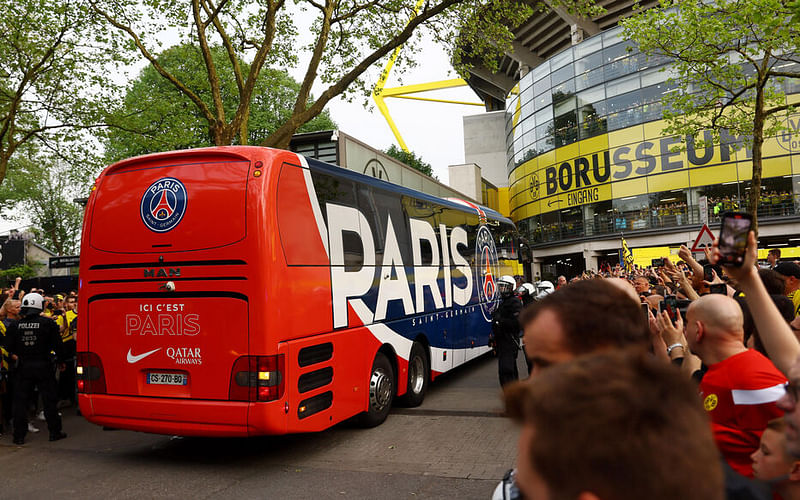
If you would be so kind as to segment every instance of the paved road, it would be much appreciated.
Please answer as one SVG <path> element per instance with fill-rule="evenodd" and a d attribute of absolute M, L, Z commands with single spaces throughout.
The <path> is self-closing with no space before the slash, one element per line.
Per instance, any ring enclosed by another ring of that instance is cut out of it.
<path fill-rule="evenodd" d="M 238 498 L 464 498 L 489 498 L 498 480 L 514 461 L 517 433 L 512 423 L 499 415 L 501 405 L 495 358 L 485 357 L 440 378 L 433 384 L 423 405 L 417 408 L 395 408 L 385 423 L 375 429 L 360 429 L 343 423 L 323 433 L 246 439 L 224 439 L 176 438 L 125 431 L 105 431 L 74 415 L 74 410 L 64 409 L 64 426 L 70 438 L 54 443 L 47 442 L 46 425 L 36 422 L 43 432 L 28 435 L 26 447 L 13 446 L 9 435 L 0 436 L 0 498 L 154 498 L 207 498 L 223 496 Z"/>

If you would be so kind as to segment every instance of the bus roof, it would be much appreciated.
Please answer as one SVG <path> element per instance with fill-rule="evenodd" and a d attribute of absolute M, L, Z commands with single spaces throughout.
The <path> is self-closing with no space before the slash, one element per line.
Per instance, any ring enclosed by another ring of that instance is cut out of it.
<path fill-rule="evenodd" d="M 278 149 L 256 146 L 216 146 L 210 147 L 152 153 L 125 159 L 108 166 L 99 176 L 111 175 L 114 171 L 141 163 L 152 161 L 185 156 L 186 157 L 195 156 L 199 153 L 204 153 L 240 159 L 249 158 L 253 150 L 269 150 L 275 152 L 286 152 Z M 381 188 L 381 189 L 448 206 L 466 212 L 472 211 L 467 205 L 456 202 L 451 199 L 441 198 L 419 191 L 379 179 L 335 165 L 311 158 L 306 158 L 308 164 L 332 174 L 348 178 L 361 183 Z M 512 221 L 495 210 L 475 203 L 489 218 L 514 225 Z"/>
<path fill-rule="evenodd" d="M 358 182 L 380 188 L 384 190 L 401 194 L 447 206 L 466 212 L 472 211 L 468 206 L 446 198 L 441 198 L 419 191 L 382 180 L 367 175 L 311 158 L 307 158 L 308 165 L 323 170 L 331 174 L 351 179 Z M 512 221 L 498 212 L 492 209 L 481 205 L 475 204 L 475 206 L 481 208 L 489 218 L 514 225 Z"/>

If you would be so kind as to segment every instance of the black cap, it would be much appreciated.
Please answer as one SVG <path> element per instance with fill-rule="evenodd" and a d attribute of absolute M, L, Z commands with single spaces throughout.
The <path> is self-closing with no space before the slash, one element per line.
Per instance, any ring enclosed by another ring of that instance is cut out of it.
<path fill-rule="evenodd" d="M 780 262 L 775 266 L 774 271 L 784 276 L 791 276 L 800 279 L 800 266 L 792 262 Z"/>

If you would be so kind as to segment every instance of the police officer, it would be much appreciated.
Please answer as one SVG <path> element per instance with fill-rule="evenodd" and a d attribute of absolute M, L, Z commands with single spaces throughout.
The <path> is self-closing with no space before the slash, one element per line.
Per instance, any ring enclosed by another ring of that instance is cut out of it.
<path fill-rule="evenodd" d="M 53 365 L 52 353 L 54 353 L 61 369 L 65 368 L 63 364 L 62 344 L 58 327 L 53 320 L 41 315 L 43 308 L 43 297 L 35 292 L 23 296 L 21 312 L 22 319 L 10 328 L 8 350 L 12 359 L 18 363 L 16 386 L 14 397 L 14 444 L 23 445 L 27 429 L 27 410 L 34 387 L 37 387 L 43 399 L 45 415 L 50 435 L 50 441 L 55 441 L 67 437 L 66 433 L 62 432 L 62 423 L 56 407 L 57 400 L 55 372 Z"/>
<path fill-rule="evenodd" d="M 498 365 L 499 379 L 502 386 L 519 378 L 516 361 L 519 345 L 518 341 L 520 328 L 518 318 L 522 308 L 522 304 L 520 298 L 514 294 L 515 282 L 514 278 L 508 275 L 504 275 L 498 281 L 497 285 L 501 300 L 495 309 L 492 316 L 493 321 L 492 330 L 498 357 Z"/>
<path fill-rule="evenodd" d="M 530 283 L 524 283 L 517 289 L 516 293 L 521 301 L 523 309 L 536 300 L 538 292 L 536 287 Z M 525 357 L 529 376 L 532 371 L 532 363 Z M 520 340 L 522 337 L 522 332 L 520 332 Z M 522 348 L 522 344 L 520 341 L 520 345 Z"/>
<path fill-rule="evenodd" d="M 516 292 L 520 299 L 522 303 L 523 308 L 533 302 L 536 298 L 537 292 L 536 288 L 530 283 L 524 283 L 520 285 Z"/>

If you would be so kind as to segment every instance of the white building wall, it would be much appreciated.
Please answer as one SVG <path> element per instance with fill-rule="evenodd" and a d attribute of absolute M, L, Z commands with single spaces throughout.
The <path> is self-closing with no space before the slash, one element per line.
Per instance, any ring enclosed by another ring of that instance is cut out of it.
<path fill-rule="evenodd" d="M 485 179 L 497 187 L 501 188 L 509 185 L 507 166 L 507 151 L 505 135 L 505 111 L 496 111 L 463 117 L 465 164 L 474 163 L 481 167 L 481 173 Z"/>

